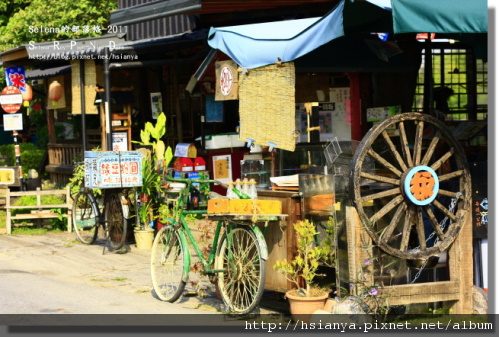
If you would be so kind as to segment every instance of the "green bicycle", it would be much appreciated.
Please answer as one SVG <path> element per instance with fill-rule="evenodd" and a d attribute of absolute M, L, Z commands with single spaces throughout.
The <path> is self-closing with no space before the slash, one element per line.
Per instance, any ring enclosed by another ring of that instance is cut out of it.
<path fill-rule="evenodd" d="M 191 256 L 188 243 L 190 241 L 205 272 L 213 283 L 217 282 L 223 301 L 231 312 L 241 314 L 252 312 L 258 304 L 263 293 L 265 278 L 265 262 L 268 257 L 267 246 L 263 235 L 259 228 L 246 217 L 233 215 L 217 216 L 210 219 L 218 221 L 210 251 L 209 258 L 205 259 L 186 221 L 186 216 L 190 214 L 207 214 L 207 210 L 187 210 L 189 198 L 194 183 L 220 183 L 214 180 L 197 180 L 177 178 L 167 178 L 169 182 L 183 183 L 187 186 L 181 190 L 178 197 L 173 204 L 174 219 L 169 219 L 157 234 L 153 243 L 151 258 L 151 273 L 154 290 L 159 299 L 170 302 L 174 302 L 180 297 L 189 278 L 189 272 L 191 264 Z"/>

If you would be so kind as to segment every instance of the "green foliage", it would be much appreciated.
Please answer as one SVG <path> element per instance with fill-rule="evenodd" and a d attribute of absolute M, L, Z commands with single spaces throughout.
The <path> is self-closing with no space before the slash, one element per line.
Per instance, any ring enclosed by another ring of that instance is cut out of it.
<path fill-rule="evenodd" d="M 85 176 L 85 172 L 84 163 L 74 165 L 73 174 L 70 178 L 68 184 L 70 187 L 70 193 L 74 198 L 79 191 L 81 186 L 83 186 Z M 96 199 L 99 199 L 102 195 L 102 189 L 93 189 L 93 193 Z M 101 147 L 97 147 L 92 149 L 92 151 L 99 151 Z M 83 158 L 75 158 L 75 161 L 81 161 Z"/>
<path fill-rule="evenodd" d="M 161 178 L 154 164 L 155 162 L 153 154 L 149 152 L 144 158 L 142 162 L 142 185 L 140 188 L 140 192 L 148 196 L 146 201 L 141 204 L 139 209 L 140 227 L 147 228 L 150 219 L 150 215 L 153 210 L 153 208 L 157 201 L 156 198 L 160 190 L 161 186 Z"/>
<path fill-rule="evenodd" d="M 109 22 L 109 13 L 117 8 L 117 0 L 85 0 L 75 1 L 35 0 L 27 1 L 13 0 L 10 5 L 4 4 L 0 5 L 0 49 L 3 51 L 31 41 L 38 42 L 100 36 L 103 32 L 95 31 L 92 27 L 96 26 L 107 29 Z M 86 25 L 90 28 L 88 32 L 82 30 Z M 75 26 L 80 27 L 79 31 L 72 31 Z M 61 29 L 68 26 L 67 30 Z"/>
<path fill-rule="evenodd" d="M 30 196 L 23 196 L 17 199 L 12 205 L 13 207 L 18 206 L 33 206 L 33 209 L 36 209 L 36 196 Z M 41 195 L 41 205 L 55 205 L 64 204 L 65 202 L 61 197 L 53 195 Z M 64 225 L 64 219 L 63 215 L 65 212 L 62 208 L 54 208 L 49 211 L 59 214 L 56 219 L 51 219 L 51 226 L 59 227 L 61 230 Z M 12 213 L 13 217 L 17 214 L 27 214 L 31 212 L 31 209 L 19 209 L 13 208 Z"/>
<path fill-rule="evenodd" d="M 22 169 L 24 173 L 28 173 L 30 169 L 38 170 L 39 166 L 43 159 L 45 151 L 38 148 L 32 143 L 20 143 L 21 159 Z M 0 145 L 0 154 L 2 158 L 0 161 L 0 165 L 9 166 L 15 166 L 16 164 L 15 159 L 14 144 L 6 144 L 4 145 Z"/>
<path fill-rule="evenodd" d="M 314 278 L 319 275 L 317 272 L 320 262 L 326 259 L 335 258 L 320 244 L 316 245 L 314 240 L 318 233 L 314 224 L 308 220 L 304 220 L 294 224 L 297 237 L 296 255 L 293 260 L 289 262 L 285 259 L 276 262 L 273 268 L 282 273 L 299 288 L 301 288 L 301 279 L 305 284 L 305 289 L 303 289 L 304 296 L 311 296 L 311 289 Z"/>
<path fill-rule="evenodd" d="M 164 142 L 161 138 L 166 134 L 166 117 L 164 113 L 159 114 L 159 115 L 155 125 L 150 122 L 146 122 L 144 129 L 140 133 L 141 141 L 132 141 L 135 143 L 146 146 L 151 145 L 153 149 L 153 155 L 158 162 L 159 162 L 161 166 L 167 168 L 173 158 L 173 152 L 170 146 L 166 147 Z M 153 141 L 151 140 L 151 136 L 155 140 Z"/>

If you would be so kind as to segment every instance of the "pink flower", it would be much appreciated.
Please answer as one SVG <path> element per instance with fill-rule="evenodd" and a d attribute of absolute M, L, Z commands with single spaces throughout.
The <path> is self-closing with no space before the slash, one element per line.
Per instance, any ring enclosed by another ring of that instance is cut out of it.
<path fill-rule="evenodd" d="M 371 288 L 370 294 L 374 296 L 378 294 L 378 293 L 377 289 L 373 288 L 372 290 Z"/>

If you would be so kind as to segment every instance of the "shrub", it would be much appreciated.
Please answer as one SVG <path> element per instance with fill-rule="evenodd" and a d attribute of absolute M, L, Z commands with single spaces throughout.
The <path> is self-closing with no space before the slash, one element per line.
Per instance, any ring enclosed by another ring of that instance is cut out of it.
<path fill-rule="evenodd" d="M 20 143 L 21 158 L 21 162 L 23 173 L 28 173 L 30 169 L 38 170 L 41 162 L 42 162 L 45 152 L 45 151 L 37 148 L 34 144 L 30 143 Z M 14 144 L 7 144 L 5 145 L 0 145 L 0 154 L 2 157 L 0 164 L 6 166 L 16 166 L 15 157 Z"/>

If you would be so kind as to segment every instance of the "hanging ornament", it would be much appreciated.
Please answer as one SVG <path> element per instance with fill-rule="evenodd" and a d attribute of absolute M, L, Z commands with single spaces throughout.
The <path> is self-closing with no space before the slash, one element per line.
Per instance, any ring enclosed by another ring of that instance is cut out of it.
<path fill-rule="evenodd" d="M 52 105 L 57 105 L 57 102 L 61 99 L 62 95 L 62 86 L 58 81 L 54 81 L 50 84 L 49 89 L 48 98 L 52 101 Z"/>
<path fill-rule="evenodd" d="M 33 97 L 33 93 L 32 88 L 30 85 L 26 84 L 25 88 L 26 88 L 25 92 L 22 93 L 23 102 L 23 106 L 27 107 L 29 106 L 29 102 L 32 101 Z"/>

